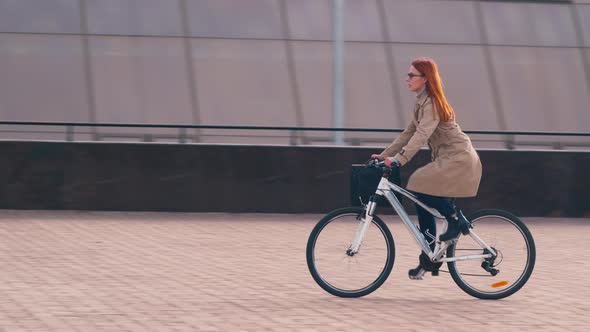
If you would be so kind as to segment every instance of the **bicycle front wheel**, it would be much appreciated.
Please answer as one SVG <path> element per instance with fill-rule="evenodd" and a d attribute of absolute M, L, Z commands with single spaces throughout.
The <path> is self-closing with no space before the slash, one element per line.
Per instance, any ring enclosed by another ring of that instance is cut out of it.
<path fill-rule="evenodd" d="M 351 207 L 336 210 L 323 217 L 313 229 L 308 240 L 306 252 L 308 268 L 315 281 L 325 290 L 331 294 L 341 297 L 359 297 L 367 295 L 379 288 L 386 280 L 392 270 L 395 254 L 394 242 L 391 233 L 385 224 L 379 217 L 375 216 L 366 233 L 359 251 L 352 256 L 349 250 L 352 242 L 359 227 L 364 211 L 362 207 Z"/>
<path fill-rule="evenodd" d="M 517 217 L 505 211 L 499 210 L 482 210 L 467 218 L 473 223 L 473 232 L 484 242 L 496 252 L 496 256 L 489 258 L 460 260 L 448 263 L 449 272 L 456 283 L 463 291 L 475 297 L 483 299 L 500 299 L 512 295 L 525 285 L 532 273 L 535 264 L 536 254 L 535 244 L 532 235 L 524 223 Z M 484 255 L 491 252 L 484 248 L 472 237 L 468 235 L 461 237 L 447 249 L 447 258 L 472 255 Z"/>

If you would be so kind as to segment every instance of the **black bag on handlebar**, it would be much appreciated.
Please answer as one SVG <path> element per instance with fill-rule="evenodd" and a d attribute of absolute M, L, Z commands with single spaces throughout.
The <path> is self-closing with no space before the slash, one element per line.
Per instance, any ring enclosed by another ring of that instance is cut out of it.
<path fill-rule="evenodd" d="M 371 195 L 375 194 L 375 192 L 382 176 L 382 173 L 380 169 L 372 167 L 367 167 L 363 164 L 353 164 L 351 171 L 351 187 L 350 194 L 351 204 L 354 206 L 361 206 L 361 199 L 363 204 L 367 204 Z M 401 176 L 399 167 L 394 167 L 388 179 L 391 182 L 398 185 L 401 185 Z M 378 201 L 378 206 L 387 206 L 388 203 L 385 197 L 380 197 Z M 398 200 L 402 201 L 402 195 L 398 193 L 395 193 Z"/>

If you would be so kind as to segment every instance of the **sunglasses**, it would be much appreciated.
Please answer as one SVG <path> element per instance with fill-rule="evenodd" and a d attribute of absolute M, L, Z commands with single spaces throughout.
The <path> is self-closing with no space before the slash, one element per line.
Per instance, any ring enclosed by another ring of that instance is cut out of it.
<path fill-rule="evenodd" d="M 414 77 L 425 77 L 425 75 L 424 74 L 420 74 L 408 73 L 407 75 L 411 80 Z"/>

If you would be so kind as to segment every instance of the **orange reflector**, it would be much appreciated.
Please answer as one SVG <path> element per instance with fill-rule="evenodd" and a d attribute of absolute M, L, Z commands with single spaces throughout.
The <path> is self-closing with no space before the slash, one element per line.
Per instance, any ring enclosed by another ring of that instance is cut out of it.
<path fill-rule="evenodd" d="M 500 287 L 505 286 L 508 284 L 508 281 L 501 281 L 499 282 L 498 282 L 491 284 L 491 287 L 496 288 Z"/>

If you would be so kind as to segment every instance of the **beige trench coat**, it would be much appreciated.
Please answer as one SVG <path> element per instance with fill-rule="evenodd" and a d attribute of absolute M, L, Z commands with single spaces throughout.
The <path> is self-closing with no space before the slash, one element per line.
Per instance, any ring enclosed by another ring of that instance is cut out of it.
<path fill-rule="evenodd" d="M 476 196 L 482 175 L 482 167 L 479 157 L 467 135 L 463 133 L 458 124 L 453 120 L 446 122 L 440 122 L 438 114 L 434 111 L 430 97 L 425 93 L 417 99 L 412 120 L 404 131 L 381 153 L 381 157 L 394 157 L 403 165 L 410 161 L 417 152 L 427 143 L 431 150 L 432 162 L 416 170 L 411 176 L 407 186 L 408 190 L 435 196 L 448 197 L 471 197 Z"/>

